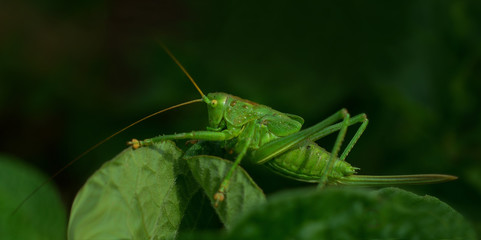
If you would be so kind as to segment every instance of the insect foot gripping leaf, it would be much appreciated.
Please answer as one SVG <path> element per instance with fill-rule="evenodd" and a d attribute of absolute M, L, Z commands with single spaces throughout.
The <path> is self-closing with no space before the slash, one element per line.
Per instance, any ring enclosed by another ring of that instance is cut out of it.
<path fill-rule="evenodd" d="M 214 196 L 227 172 L 233 166 L 232 162 L 220 157 L 228 157 L 229 154 L 222 151 L 219 142 L 200 141 L 187 150 L 184 157 L 192 172 L 193 176 L 200 185 L 213 205 L 215 201 Z M 255 206 L 264 203 L 266 198 L 263 192 L 251 178 L 245 170 L 238 165 L 230 181 L 229 187 L 225 193 L 225 199 L 214 209 L 227 230 L 239 219 L 238 218 Z"/>
<path fill-rule="evenodd" d="M 225 199 L 215 209 L 220 219 L 227 229 L 244 213 L 249 211 L 253 207 L 265 202 L 265 196 L 261 189 L 254 183 L 245 170 L 238 166 L 230 182 L 230 186 L 225 193 Z M 187 159 L 187 161 L 197 182 L 198 181 L 213 204 L 215 201 L 214 196 L 218 189 L 226 173 L 231 167 L 233 163 L 221 158 L 210 156 L 197 156 Z"/>
<path fill-rule="evenodd" d="M 106 163 L 94 174 L 88 180 L 77 195 L 72 207 L 68 229 L 68 236 L 70 240 L 79 239 L 174 239 L 177 233 L 188 202 L 199 188 L 192 177 L 185 162 L 180 159 L 182 152 L 172 141 L 166 141 L 155 145 L 136 150 L 126 149 L 112 160 Z"/>

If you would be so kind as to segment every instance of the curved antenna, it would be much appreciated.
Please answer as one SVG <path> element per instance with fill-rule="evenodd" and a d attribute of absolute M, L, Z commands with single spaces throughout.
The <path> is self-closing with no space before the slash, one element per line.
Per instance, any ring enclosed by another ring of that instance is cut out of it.
<path fill-rule="evenodd" d="M 210 104 L 211 101 L 204 94 L 193 79 L 187 71 L 183 66 L 177 59 L 163 43 L 159 41 L 160 44 L 163 49 L 172 59 L 179 67 L 182 71 L 188 78 L 192 83 L 201 95 L 203 101 L 209 104 Z"/>
<path fill-rule="evenodd" d="M 22 201 L 14 210 L 11 215 L 12 217 L 23 205 L 27 201 L 44 186 L 48 183 L 52 181 L 56 176 L 62 172 L 67 168 L 89 153 L 115 136 L 126 130 L 131 127 L 145 120 L 154 116 L 172 109 L 197 102 L 202 102 L 204 99 L 197 99 L 189 101 L 183 103 L 172 106 L 161 110 L 146 116 L 140 119 L 125 127 L 97 143 L 79 155 L 55 173 L 48 179 L 43 182 L 36 188 L 25 198 Z"/>

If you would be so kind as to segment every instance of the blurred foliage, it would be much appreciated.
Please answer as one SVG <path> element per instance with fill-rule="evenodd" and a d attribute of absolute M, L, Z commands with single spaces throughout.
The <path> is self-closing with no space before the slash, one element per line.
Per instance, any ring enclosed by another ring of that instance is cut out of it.
<path fill-rule="evenodd" d="M 481 119 L 479 94 L 481 87 L 481 2 L 473 0 L 386 2 L 382 1 L 304 2 L 278 1 L 125 1 L 83 1 L 79 3 L 52 0 L 44 1 L 25 0 L 0 2 L 0 122 L 0 151 L 15 155 L 36 165 L 48 174 L 52 174 L 87 148 L 117 130 L 149 113 L 199 96 L 183 74 L 156 43 L 158 39 L 164 41 L 195 79 L 204 92 L 223 91 L 270 106 L 278 110 L 303 116 L 308 127 L 344 106 L 353 114 L 366 112 L 371 123 L 347 160 L 366 174 L 446 173 L 459 176 L 459 180 L 450 183 L 408 188 L 414 192 L 436 196 L 466 216 L 481 233 L 481 142 Z M 81 185 L 92 172 L 123 149 L 126 141 L 133 137 L 142 138 L 159 134 L 203 129 L 206 125 L 206 108 L 198 104 L 171 111 L 147 121 L 115 138 L 68 169 L 56 179 L 68 207 Z M 266 193 L 303 184 L 280 178 L 258 169 L 248 169 L 254 179 Z M 330 149 L 333 142 L 330 137 L 320 143 Z M 271 181 L 257 181 L 264 177 Z"/>
<path fill-rule="evenodd" d="M 233 228 L 216 235 L 214 231 L 206 231 L 199 233 L 180 235 L 182 239 L 281 239 L 341 239 L 345 240 L 356 239 L 421 239 L 425 240 L 452 239 L 476 239 L 474 231 L 462 216 L 440 200 L 430 196 L 421 196 L 396 188 L 385 188 L 375 191 L 358 190 L 346 188 L 337 189 L 333 188 L 320 191 L 312 189 L 305 189 L 285 191 L 279 194 L 274 194 L 267 202 L 248 212 L 235 224 Z"/>
<path fill-rule="evenodd" d="M 14 157 L 1 154 L 0 159 L 0 233 L 3 240 L 27 239 L 50 240 L 60 240 L 65 239 L 66 228 L 67 224 L 66 211 L 59 192 L 52 184 L 47 184 L 41 189 L 19 208 L 20 199 L 31 193 L 33 188 L 37 187 L 41 182 L 45 182 L 49 177 Z"/>

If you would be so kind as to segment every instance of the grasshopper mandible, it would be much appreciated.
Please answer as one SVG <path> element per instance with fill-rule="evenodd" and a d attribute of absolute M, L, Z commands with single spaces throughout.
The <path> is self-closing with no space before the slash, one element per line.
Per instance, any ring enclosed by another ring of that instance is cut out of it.
<path fill-rule="evenodd" d="M 357 168 L 344 161 L 368 125 L 368 117 L 364 114 L 360 114 L 351 118 L 346 109 L 342 109 L 320 122 L 308 128 L 301 130 L 304 120 L 298 116 L 277 111 L 269 107 L 225 93 L 218 92 L 204 95 L 193 79 L 177 59 L 162 43 L 161 46 L 186 75 L 199 92 L 203 99 L 193 101 L 206 103 L 208 110 L 208 123 L 207 130 L 158 136 L 140 141 L 135 138 L 128 142 L 134 149 L 151 145 L 157 142 L 167 140 L 193 140 L 224 141 L 231 140 L 235 141 L 234 151 L 237 155 L 233 165 L 224 178 L 214 196 L 215 207 L 226 198 L 225 193 L 232 175 L 236 167 L 245 158 L 256 164 L 262 164 L 280 175 L 300 181 L 317 182 L 319 188 L 323 188 L 327 183 L 350 185 L 386 185 L 438 183 L 456 179 L 456 176 L 437 174 L 400 175 L 379 176 L 355 175 Z M 331 153 L 325 150 L 314 142 L 319 139 L 334 132 L 339 132 Z M 360 124 L 356 132 L 338 158 L 338 155 L 348 127 L 356 124 Z"/>

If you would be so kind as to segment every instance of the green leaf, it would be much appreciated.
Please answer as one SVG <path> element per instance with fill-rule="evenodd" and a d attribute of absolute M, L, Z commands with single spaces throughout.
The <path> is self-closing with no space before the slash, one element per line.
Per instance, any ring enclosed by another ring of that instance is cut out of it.
<path fill-rule="evenodd" d="M 205 141 L 199 141 L 198 143 L 190 147 L 183 156 L 188 163 L 194 177 L 201 186 L 213 206 L 215 201 L 213 199 L 214 194 L 218 191 L 222 181 L 233 164 L 233 162 L 225 159 L 233 159 L 236 155 L 224 150 L 236 144 L 233 142 Z M 225 194 L 225 199 L 215 210 L 219 218 L 227 229 L 244 213 L 249 211 L 253 207 L 265 202 L 265 196 L 263 192 L 251 178 L 245 170 L 239 165 L 235 171 L 230 180 L 229 186 Z"/>
<path fill-rule="evenodd" d="M 95 174 L 91 176 L 75 198 L 71 213 L 68 230 L 69 239 L 174 239 L 177 233 L 185 210 L 191 198 L 199 188 L 192 177 L 186 164 L 181 158 L 182 153 L 173 142 L 167 141 L 149 147 L 141 148 L 137 150 L 126 149 L 112 160 L 104 164 Z"/>
<path fill-rule="evenodd" d="M 180 226 L 180 232 L 193 232 L 197 230 L 210 229 L 219 229 L 223 228 L 223 225 L 218 217 L 218 216 L 211 204 L 210 200 L 207 196 L 203 191 L 197 191 L 195 195 L 191 199 L 183 217 L 182 222 Z"/>
<path fill-rule="evenodd" d="M 66 219 L 66 212 L 58 191 L 52 184 L 45 185 L 21 206 L 16 213 L 13 213 L 14 209 L 19 206 L 20 202 L 26 197 L 43 182 L 49 178 L 37 170 L 15 158 L 3 155 L 0 156 L 0 235 L 3 240 L 14 239 L 46 239 L 50 240 L 61 239 L 65 239 Z"/>
<path fill-rule="evenodd" d="M 227 229 L 244 213 L 256 206 L 265 202 L 265 195 L 250 177 L 245 170 L 238 166 L 235 171 L 230 180 L 229 187 L 225 193 L 225 200 L 215 209 L 219 217 Z M 221 183 L 228 171 L 233 166 L 232 162 L 218 157 L 201 155 L 189 158 L 186 159 L 194 177 L 204 190 L 213 205 L 214 202 L 213 197 L 218 190 Z"/>
<path fill-rule="evenodd" d="M 474 231 L 461 215 L 447 205 L 434 197 L 426 196 L 422 197 L 396 188 L 388 188 L 377 191 L 365 191 L 349 189 L 328 189 L 324 191 L 302 190 L 290 191 L 274 196 L 265 204 L 255 209 L 232 228 L 227 239 L 424 239 L 475 239 Z"/>

